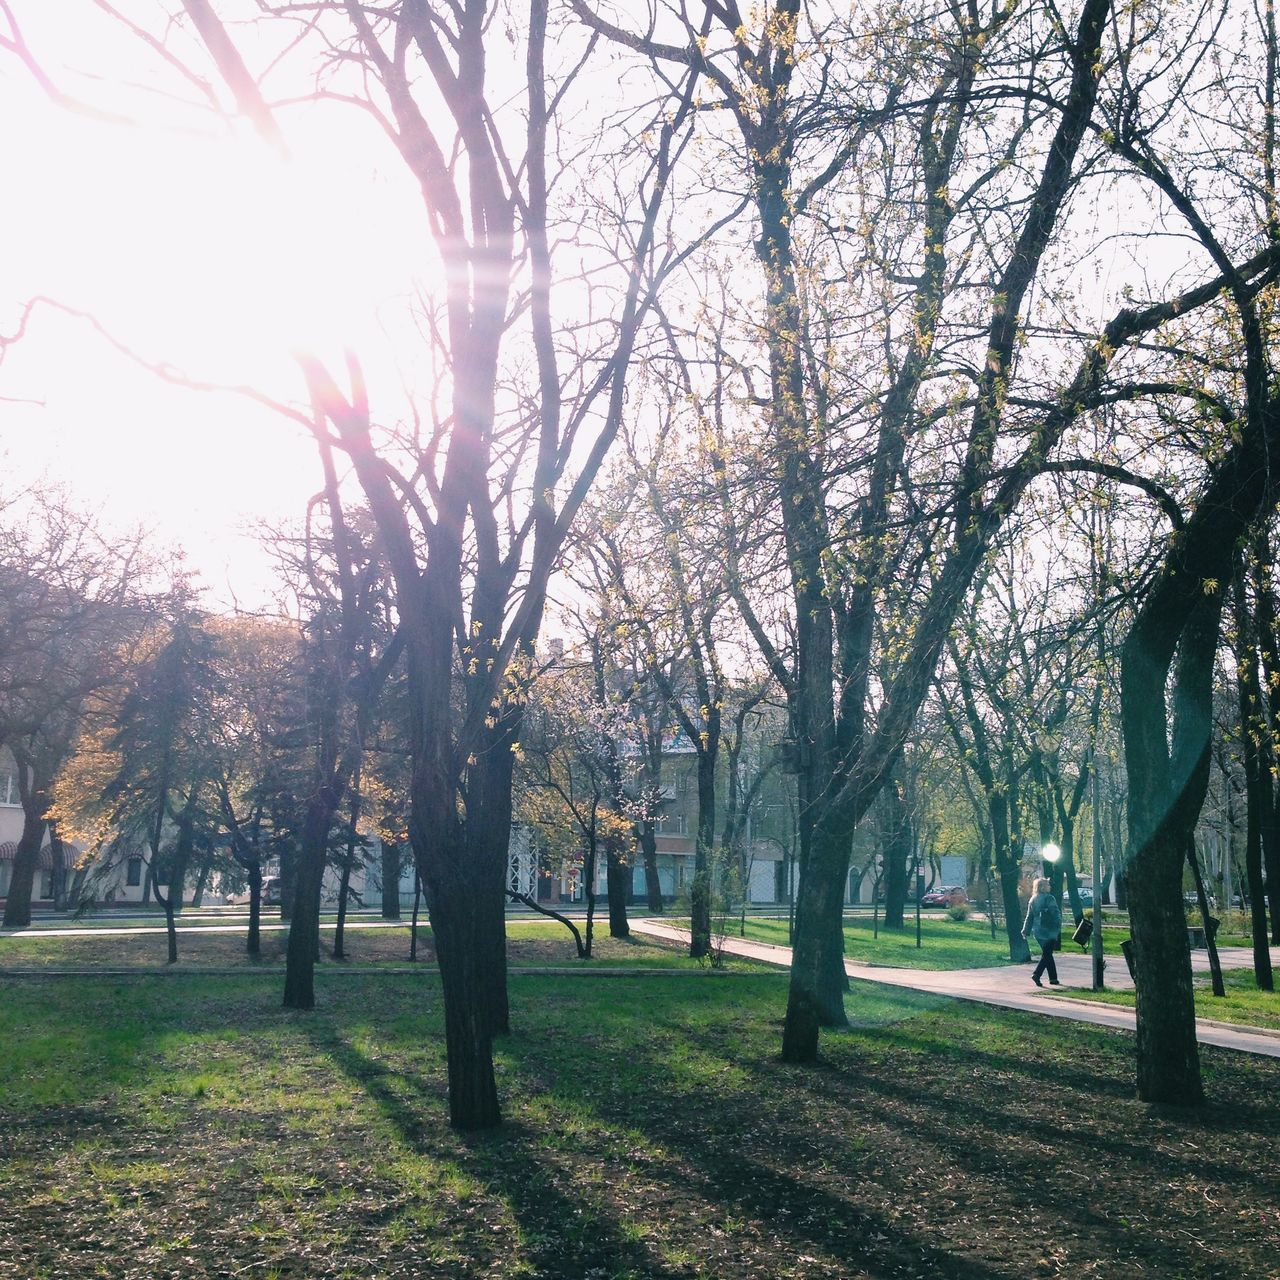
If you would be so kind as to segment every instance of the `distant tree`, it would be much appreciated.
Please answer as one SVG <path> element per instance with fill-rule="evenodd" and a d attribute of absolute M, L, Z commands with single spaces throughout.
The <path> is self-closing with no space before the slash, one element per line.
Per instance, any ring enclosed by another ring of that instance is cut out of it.
<path fill-rule="evenodd" d="M 16 763 L 25 823 L 15 856 L 4 916 L 4 927 L 22 927 L 30 922 L 31 898 L 55 782 L 81 730 L 87 702 L 119 679 L 127 661 L 128 638 L 140 631 L 147 608 L 141 589 L 150 565 L 140 534 L 122 535 L 117 543 L 101 529 L 97 514 L 77 508 L 56 488 L 36 488 L 0 509 L 0 742 L 10 748 Z M 66 863 L 56 829 L 50 842 L 55 858 L 55 902 L 65 906 Z"/>

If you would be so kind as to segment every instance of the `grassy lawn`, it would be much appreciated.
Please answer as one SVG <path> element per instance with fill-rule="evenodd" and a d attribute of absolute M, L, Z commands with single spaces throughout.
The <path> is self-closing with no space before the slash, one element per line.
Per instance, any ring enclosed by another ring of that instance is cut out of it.
<path fill-rule="evenodd" d="M 512 920 L 509 924 L 509 957 L 512 967 L 631 967 L 693 970 L 701 966 L 689 960 L 681 949 L 636 936 L 631 941 L 609 939 L 606 929 L 595 933 L 591 961 L 578 960 L 571 935 L 563 926 L 551 921 Z M 125 967 L 150 968 L 166 964 L 167 944 L 164 933 L 138 933 L 97 936 L 0 937 L 0 968 Z M 222 933 L 192 931 L 179 933 L 179 963 L 185 967 L 283 967 L 288 933 L 277 929 L 261 934 L 261 958 L 255 963 L 246 955 L 244 932 Z M 322 964 L 400 966 L 409 964 L 409 928 L 347 928 L 344 939 L 345 961 L 332 961 L 333 929 L 321 927 Z M 435 964 L 430 928 L 419 926 L 418 958 L 421 963 Z M 762 967 L 753 962 L 725 956 L 725 969 L 750 970 Z"/>
<path fill-rule="evenodd" d="M 1280 993 L 1260 991 L 1255 984 L 1253 974 L 1250 970 L 1227 970 L 1223 975 L 1226 994 L 1223 998 L 1213 997 L 1209 975 L 1199 973 L 1195 977 L 1196 1016 L 1215 1020 L 1280 1030 Z M 1097 992 L 1085 989 L 1072 991 L 1073 997 L 1132 1007 L 1135 1001 L 1134 992 L 1109 990 Z"/>
<path fill-rule="evenodd" d="M 1055 1275 L 1259 1278 L 1273 1276 L 1280 1238 L 1274 1191 L 1280 1063 L 1205 1049 L 1210 1108 L 1191 1114 L 1149 1108 L 1133 1101 L 1130 1036 L 858 984 L 848 999 L 854 1030 L 825 1037 L 821 1068 L 787 1067 L 776 1058 L 786 976 L 770 973 L 734 979 L 523 979 L 511 986 L 514 1034 L 499 1045 L 499 1071 L 508 1124 L 493 1135 L 459 1136 L 446 1127 L 438 984 L 432 976 L 330 975 L 320 979 L 321 1008 L 308 1015 L 283 1012 L 276 987 L 245 976 L 0 979 L 0 1276 L 11 1279 L 249 1277 L 266 1280 L 412 1277 L 588 1280 L 944 1277 L 948 1280 L 998 1280 Z"/>
<path fill-rule="evenodd" d="M 876 939 L 872 918 L 846 916 L 844 927 L 846 958 L 855 961 L 889 966 L 939 970 L 1000 966 L 1008 963 L 1007 940 L 1002 926 L 997 926 L 995 943 L 991 938 L 990 925 L 984 921 L 954 921 L 944 918 L 921 918 L 921 947 L 917 949 L 914 915 L 901 932 L 888 931 L 881 925 Z M 785 946 L 789 945 L 787 920 L 747 917 L 746 934 L 748 939 Z M 739 937 L 737 922 L 732 923 L 728 937 Z"/>

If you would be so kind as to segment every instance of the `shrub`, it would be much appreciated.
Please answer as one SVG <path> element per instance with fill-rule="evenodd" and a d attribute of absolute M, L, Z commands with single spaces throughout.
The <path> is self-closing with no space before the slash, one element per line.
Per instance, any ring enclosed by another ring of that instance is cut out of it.
<path fill-rule="evenodd" d="M 963 921 L 969 918 L 972 910 L 971 905 L 967 902 L 963 902 L 953 904 L 947 908 L 946 913 L 948 918 L 954 921 Z"/>

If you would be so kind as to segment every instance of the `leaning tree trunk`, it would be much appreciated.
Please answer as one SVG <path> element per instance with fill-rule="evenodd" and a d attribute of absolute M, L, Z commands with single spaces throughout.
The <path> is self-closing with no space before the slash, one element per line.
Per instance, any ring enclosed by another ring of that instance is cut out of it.
<path fill-rule="evenodd" d="M 1216 924 L 1212 919 L 1194 835 L 1187 845 L 1187 859 L 1193 874 L 1199 910 L 1204 930 L 1209 961 L 1213 995 L 1218 998 L 1225 998 L 1225 988 L 1219 954 L 1216 941 Z"/>

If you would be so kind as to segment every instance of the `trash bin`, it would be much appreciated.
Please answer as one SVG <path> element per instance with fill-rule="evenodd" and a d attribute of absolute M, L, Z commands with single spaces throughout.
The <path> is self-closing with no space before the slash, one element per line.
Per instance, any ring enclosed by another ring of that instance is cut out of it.
<path fill-rule="evenodd" d="M 1135 966 L 1131 940 L 1127 939 L 1121 943 L 1121 949 L 1131 978 L 1136 982 Z"/>
<path fill-rule="evenodd" d="M 1073 942 L 1077 944 L 1083 949 L 1087 948 L 1090 942 L 1093 929 L 1093 922 L 1087 917 L 1082 917 L 1076 926 L 1071 936 Z"/>

